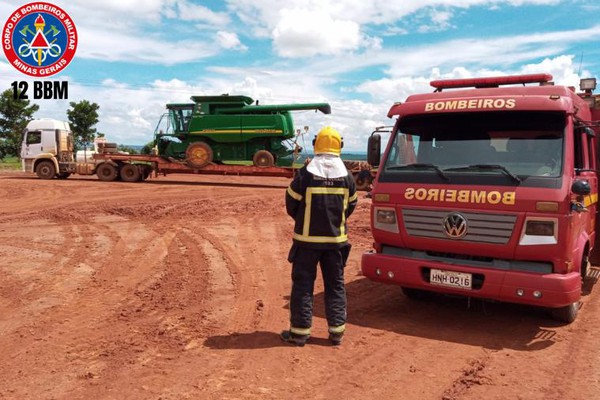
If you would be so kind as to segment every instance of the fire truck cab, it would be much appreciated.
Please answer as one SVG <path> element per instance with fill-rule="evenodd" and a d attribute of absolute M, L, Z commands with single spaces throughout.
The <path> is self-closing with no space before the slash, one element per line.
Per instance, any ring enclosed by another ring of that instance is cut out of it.
<path fill-rule="evenodd" d="M 430 291 L 547 307 L 558 321 L 571 322 L 577 317 L 582 286 L 596 239 L 596 218 L 598 194 L 597 122 L 600 118 L 600 99 L 592 94 L 596 80 L 582 80 L 582 93 L 575 93 L 575 88 L 553 85 L 551 74 L 535 74 L 515 76 L 432 81 L 435 92 L 410 96 L 404 103 L 395 103 L 389 111 L 388 117 L 398 117 L 381 161 L 379 151 L 381 137 L 373 134 L 369 141 L 369 162 L 379 167 L 372 195 L 371 226 L 374 239 L 374 250 L 362 256 L 362 273 L 372 280 L 401 286 L 407 297 L 421 297 Z"/>

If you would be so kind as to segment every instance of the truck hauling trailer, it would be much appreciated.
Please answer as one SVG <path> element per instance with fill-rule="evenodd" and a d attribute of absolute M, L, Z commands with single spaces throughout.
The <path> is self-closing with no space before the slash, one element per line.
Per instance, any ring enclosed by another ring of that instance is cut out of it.
<path fill-rule="evenodd" d="M 432 81 L 435 92 L 410 96 L 405 102 L 392 105 L 387 117 L 398 117 L 380 163 L 380 136 L 376 133 L 368 140 L 369 163 L 379 166 L 372 194 L 371 224 L 375 250 L 362 256 L 361 268 L 364 276 L 374 281 L 401 286 L 406 296 L 418 299 L 434 292 L 526 304 L 548 308 L 555 319 L 568 323 L 574 320 L 578 312 L 583 280 L 587 275 L 597 239 L 598 163 L 598 141 L 600 113 L 600 96 L 593 94 L 595 79 L 581 80 L 581 93 L 575 93 L 575 88 L 553 85 L 551 74 Z"/>
<path fill-rule="evenodd" d="M 293 141 L 294 133 L 290 110 L 315 109 L 330 114 L 330 106 L 325 103 L 258 106 L 250 106 L 253 100 L 244 96 L 193 96 L 194 104 L 167 104 L 167 129 L 155 133 L 155 155 L 132 155 L 118 151 L 115 143 L 95 141 L 93 152 L 81 151 L 74 158 L 73 137 L 67 122 L 48 119 L 31 120 L 24 133 L 21 154 L 23 170 L 27 172 L 35 172 L 41 179 L 66 178 L 72 174 L 95 175 L 102 181 L 122 180 L 128 182 L 142 181 L 152 174 L 182 173 L 292 177 L 294 173 L 293 163 L 302 149 Z M 370 185 L 373 178 L 366 162 L 347 161 L 347 167 L 354 175 L 359 189 L 366 190 Z M 230 164 L 234 162 L 252 162 L 252 165 L 242 165 Z"/>

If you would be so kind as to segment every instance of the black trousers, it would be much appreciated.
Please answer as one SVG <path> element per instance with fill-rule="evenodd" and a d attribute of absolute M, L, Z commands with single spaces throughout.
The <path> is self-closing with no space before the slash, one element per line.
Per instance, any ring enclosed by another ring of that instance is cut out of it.
<path fill-rule="evenodd" d="M 344 280 L 344 268 L 350 249 L 350 245 L 341 249 L 325 250 L 319 250 L 297 246 L 293 248 L 289 258 L 292 263 L 292 289 L 290 301 L 290 320 L 292 329 L 309 329 L 312 323 L 314 291 L 314 284 L 317 273 L 317 264 L 320 264 L 324 284 L 325 298 L 324 296 L 326 318 L 330 329 L 344 325 L 346 321 L 346 310 L 347 304 Z"/>

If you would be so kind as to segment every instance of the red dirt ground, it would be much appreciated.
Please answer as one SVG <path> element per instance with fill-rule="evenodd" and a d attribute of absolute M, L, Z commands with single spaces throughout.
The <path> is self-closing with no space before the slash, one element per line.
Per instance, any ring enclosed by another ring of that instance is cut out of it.
<path fill-rule="evenodd" d="M 346 271 L 349 307 L 347 336 L 341 348 L 328 345 L 320 277 L 316 291 L 313 339 L 302 349 L 281 343 L 277 333 L 288 326 L 287 300 L 291 285 L 287 254 L 291 241 L 292 221 L 284 212 L 284 193 L 289 181 L 283 178 L 217 177 L 172 175 L 137 184 L 100 182 L 94 178 L 43 181 L 27 174 L 0 172 L 0 399 L 367 399 L 600 399 L 600 295 L 595 287 L 600 271 L 594 267 L 585 287 L 579 318 L 570 325 L 557 324 L 540 309 L 442 296 L 423 302 L 406 299 L 398 288 L 370 282 L 360 275 L 360 255 L 371 248 L 369 221 L 370 200 L 361 194 L 356 212 L 349 220 L 349 235 L 354 246 Z"/>

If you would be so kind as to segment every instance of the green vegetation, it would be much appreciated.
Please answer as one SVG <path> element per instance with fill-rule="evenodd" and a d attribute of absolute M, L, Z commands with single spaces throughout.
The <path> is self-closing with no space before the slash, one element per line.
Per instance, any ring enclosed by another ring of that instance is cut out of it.
<path fill-rule="evenodd" d="M 18 157 L 6 157 L 2 159 L 0 159 L 0 170 L 20 170 L 21 168 L 21 163 Z"/>
<path fill-rule="evenodd" d="M 79 102 L 69 102 L 71 108 L 67 111 L 68 120 L 74 137 L 76 149 L 82 149 L 87 148 L 89 144 L 93 142 L 97 129 L 92 127 L 98 123 L 98 111 L 100 107 L 97 103 L 91 103 L 87 100 L 83 100 Z"/>
<path fill-rule="evenodd" d="M 26 125 L 33 118 L 33 114 L 40 108 L 37 104 L 30 105 L 30 100 L 14 99 L 12 89 L 6 89 L 0 96 L 0 159 L 13 156 L 17 157 L 20 153 L 21 139 L 21 135 Z"/>

